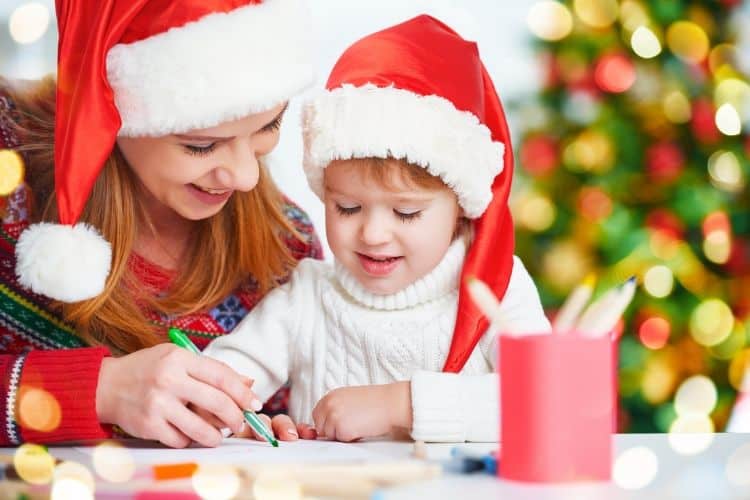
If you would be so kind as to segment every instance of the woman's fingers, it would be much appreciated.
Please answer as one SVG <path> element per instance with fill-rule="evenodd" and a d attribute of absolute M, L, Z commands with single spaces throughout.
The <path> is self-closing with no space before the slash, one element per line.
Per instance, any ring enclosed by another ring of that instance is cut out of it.
<path fill-rule="evenodd" d="M 234 432 L 238 432 L 244 422 L 244 418 L 242 412 L 235 402 L 227 395 L 216 388 L 212 386 L 194 379 L 188 378 L 183 383 L 174 388 L 174 393 L 180 400 L 188 402 L 198 410 L 204 411 L 216 416 L 223 423 L 217 427 L 227 427 Z"/>
<path fill-rule="evenodd" d="M 213 426 L 203 418 L 192 411 L 179 401 L 175 399 L 165 409 L 166 420 L 173 426 L 180 430 L 184 435 L 203 446 L 210 447 L 218 446 L 222 442 L 223 437 L 219 429 Z"/>
<path fill-rule="evenodd" d="M 155 426 L 154 429 L 159 441 L 165 445 L 174 448 L 185 448 L 191 443 L 191 439 L 176 428 L 164 420 L 161 424 Z"/>
<path fill-rule="evenodd" d="M 299 439 L 299 434 L 297 430 L 297 427 L 289 416 L 281 414 L 274 416 L 271 420 L 272 431 L 277 438 L 283 441 L 294 441 Z"/>
<path fill-rule="evenodd" d="M 258 412 L 262 407 L 262 404 L 249 389 L 248 383 L 250 379 L 237 373 L 227 365 L 218 361 L 204 356 L 200 357 L 196 356 L 194 362 L 187 365 L 187 371 L 190 376 L 227 394 L 235 403 L 240 408 L 248 408 Z"/>

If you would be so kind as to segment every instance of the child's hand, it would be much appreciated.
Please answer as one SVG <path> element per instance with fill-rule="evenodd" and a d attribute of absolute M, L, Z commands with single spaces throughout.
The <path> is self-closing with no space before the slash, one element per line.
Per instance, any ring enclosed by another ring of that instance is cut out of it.
<path fill-rule="evenodd" d="M 308 439 L 313 440 L 317 439 L 317 432 L 313 427 L 307 424 L 295 424 L 289 416 L 281 414 L 271 418 L 264 414 L 259 414 L 259 416 L 264 423 L 271 431 L 275 437 L 282 441 L 294 441 L 298 439 Z M 253 431 L 251 427 L 246 423 L 241 432 L 235 434 L 234 437 L 251 438 L 262 441 L 264 438 Z"/>
<path fill-rule="evenodd" d="M 338 388 L 330 392 L 319 401 L 313 411 L 313 417 L 318 434 L 336 440 L 349 442 L 365 438 L 381 436 L 390 433 L 394 427 L 412 428 L 412 416 L 410 382 L 397 382 L 392 384 L 347 387 Z"/>

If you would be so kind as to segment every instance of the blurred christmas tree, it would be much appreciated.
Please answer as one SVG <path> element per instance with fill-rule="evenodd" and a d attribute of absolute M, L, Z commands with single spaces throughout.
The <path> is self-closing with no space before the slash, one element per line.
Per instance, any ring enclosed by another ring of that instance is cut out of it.
<path fill-rule="evenodd" d="M 600 291 L 635 275 L 641 287 L 622 325 L 619 366 L 622 431 L 722 430 L 750 357 L 750 197 L 746 183 L 750 171 L 750 8 L 737 1 L 653 1 L 577 0 L 540 2 L 532 8 L 528 20 L 543 67 L 544 82 L 538 95 L 515 105 L 522 133 L 517 143 L 519 171 L 512 204 L 517 227 L 517 249 L 537 281 L 545 307 L 554 311 L 570 290 L 590 272 L 598 274 Z"/>

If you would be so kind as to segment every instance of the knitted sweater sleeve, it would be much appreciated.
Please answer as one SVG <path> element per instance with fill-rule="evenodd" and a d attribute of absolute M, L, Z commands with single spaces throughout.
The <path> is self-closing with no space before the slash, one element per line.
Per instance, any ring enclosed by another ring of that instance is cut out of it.
<path fill-rule="evenodd" d="M 498 332 L 487 332 L 477 347 L 493 369 L 493 373 L 474 375 L 419 371 L 411 379 L 411 390 L 413 416 L 412 437 L 416 440 L 436 442 L 499 441 L 499 381 L 497 361 Z M 551 328 L 542 308 L 536 287 L 520 259 L 514 256 L 514 265 L 509 285 L 501 304 L 503 316 L 508 318 L 512 330 L 532 334 L 543 334 L 549 332 Z"/>
<path fill-rule="evenodd" d="M 288 380 L 290 373 L 290 366 L 296 351 L 296 338 L 305 317 L 305 310 L 315 292 L 315 286 L 319 276 L 317 271 L 323 264 L 312 259 L 305 259 L 300 262 L 287 283 L 269 292 L 245 317 L 232 332 L 213 340 L 202 352 L 227 364 L 236 371 L 253 379 L 253 390 L 262 401 L 266 400 Z"/>
<path fill-rule="evenodd" d="M 102 426 L 98 421 L 95 405 L 96 388 L 102 359 L 109 354 L 106 348 L 86 348 L 74 334 L 73 330 L 62 322 L 48 307 L 45 298 L 33 294 L 19 285 L 15 273 L 15 244 L 19 234 L 28 226 L 28 192 L 24 185 L 8 196 L 0 199 L 0 314 L 0 446 L 17 445 L 24 442 L 47 443 L 108 437 L 112 434 L 107 426 Z M 7 94 L 0 88 L 0 149 L 19 147 L 19 141 L 9 126 L 16 109 Z"/>

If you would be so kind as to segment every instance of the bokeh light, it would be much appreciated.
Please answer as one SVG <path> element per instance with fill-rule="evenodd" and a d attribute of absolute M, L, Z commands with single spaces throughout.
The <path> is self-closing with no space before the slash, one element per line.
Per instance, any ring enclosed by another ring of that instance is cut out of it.
<path fill-rule="evenodd" d="M 674 123 L 686 123 L 690 120 L 692 112 L 690 102 L 686 95 L 683 92 L 676 90 L 670 92 L 664 97 L 663 104 L 663 110 L 668 120 Z"/>
<path fill-rule="evenodd" d="M 550 227 L 554 221 L 556 216 L 556 210 L 555 206 L 550 199 L 543 195 L 531 192 L 518 198 L 516 205 L 516 211 L 519 224 L 532 231 L 539 232 L 543 231 Z"/>
<path fill-rule="evenodd" d="M 676 381 L 674 365 L 668 356 L 655 356 L 646 362 L 640 382 L 640 390 L 644 398 L 650 403 L 656 405 L 665 402 L 671 395 Z"/>
<path fill-rule="evenodd" d="M 53 479 L 55 467 L 55 460 L 43 446 L 27 443 L 21 445 L 14 454 L 13 460 L 13 464 L 16 471 L 21 478 L 28 483 L 41 485 L 49 483 Z"/>
<path fill-rule="evenodd" d="M 240 488 L 241 482 L 238 472 L 235 468 L 229 465 L 217 464 L 201 464 L 193 475 L 192 480 L 193 487 L 198 494 L 205 499 L 218 500 L 226 500 L 234 497 L 238 492 Z"/>
<path fill-rule="evenodd" d="M 297 482 L 291 480 L 283 474 L 274 474 L 261 472 L 253 482 L 252 490 L 254 498 L 258 500 L 300 500 L 304 497 L 301 485 Z"/>
<path fill-rule="evenodd" d="M 604 190 L 598 187 L 587 186 L 582 188 L 579 193 L 578 200 L 578 207 L 582 216 L 591 221 L 599 221 L 608 217 L 612 211 L 612 203 L 611 199 Z"/>
<path fill-rule="evenodd" d="M 668 341 L 671 331 L 671 327 L 668 320 L 659 316 L 652 316 L 641 323 L 638 332 L 639 337 L 642 343 L 647 347 L 654 350 L 660 349 L 665 346 Z"/>
<path fill-rule="evenodd" d="M 741 121 L 750 120 L 750 84 L 738 78 L 726 78 L 719 82 L 714 91 L 714 100 L 717 105 L 730 104 L 736 110 Z"/>
<path fill-rule="evenodd" d="M 9 29 L 11 38 L 19 44 L 30 44 L 40 39 L 47 31 L 50 21 L 50 12 L 46 6 L 37 2 L 28 2 L 16 8 L 11 15 L 9 21 Z"/>
<path fill-rule="evenodd" d="M 720 73 L 727 69 L 734 71 L 733 69 L 737 62 L 737 48 L 733 45 L 726 43 L 722 43 L 712 48 L 709 54 L 709 68 L 713 74 Z"/>
<path fill-rule="evenodd" d="M 551 41 L 557 41 L 566 37 L 572 31 L 573 21 L 571 13 L 567 7 L 563 4 L 555 1 L 541 1 L 532 6 L 527 17 L 527 23 L 531 32 L 538 37 L 544 40 Z"/>
<path fill-rule="evenodd" d="M 22 386 L 19 390 L 18 397 L 18 412 L 19 420 L 22 425 L 31 429 L 42 432 L 51 432 L 58 428 L 62 417 L 61 408 L 58 402 L 52 394 L 40 388 Z"/>
<path fill-rule="evenodd" d="M 594 122 L 600 114 L 601 108 L 599 100 L 589 91 L 570 91 L 564 100 L 563 111 L 564 117 L 575 123 L 582 125 L 588 125 Z"/>
<path fill-rule="evenodd" d="M 743 487 L 750 486 L 750 455 L 750 443 L 746 443 L 741 446 L 732 453 L 727 460 L 726 469 L 727 480 L 733 485 Z"/>
<path fill-rule="evenodd" d="M 735 136 L 741 133 L 742 126 L 739 114 L 732 104 L 726 102 L 717 109 L 715 117 L 715 123 L 720 132 L 728 136 Z"/>
<path fill-rule="evenodd" d="M 734 193 L 742 191 L 745 186 L 745 181 L 741 165 L 736 155 L 732 151 L 718 150 L 709 157 L 708 164 L 708 170 L 711 182 L 717 188 Z"/>
<path fill-rule="evenodd" d="M 704 240 L 703 245 L 703 251 L 708 260 L 718 264 L 723 264 L 727 262 L 730 256 L 732 247 L 730 235 L 723 231 L 715 231 L 708 234 Z"/>
<path fill-rule="evenodd" d="M 714 437 L 714 427 L 713 422 L 709 416 L 697 414 L 680 415 L 672 424 L 669 431 L 668 438 L 671 448 L 676 452 L 683 455 L 695 455 L 704 451 L 712 444 Z"/>
<path fill-rule="evenodd" d="M 577 242 L 570 240 L 565 240 L 554 243 L 544 255 L 542 259 L 542 268 L 545 279 L 549 280 L 550 284 L 562 292 L 566 292 L 579 283 L 591 270 L 591 257 Z"/>
<path fill-rule="evenodd" d="M 129 450 L 116 442 L 105 442 L 96 446 L 93 453 L 92 460 L 94 469 L 99 476 L 108 481 L 116 483 L 121 483 L 129 481 L 134 476 L 136 465 L 133 457 Z"/>
<path fill-rule="evenodd" d="M 689 63 L 700 63 L 707 57 L 709 48 L 709 40 L 707 35 L 703 29 L 695 23 L 688 21 L 678 21 L 669 26 L 666 37 L 668 46 L 675 55 Z"/>
<path fill-rule="evenodd" d="M 750 349 L 745 349 L 733 357 L 730 363 L 728 377 L 730 383 L 735 390 L 745 392 L 750 391 L 750 376 L 747 375 L 750 373 Z"/>
<path fill-rule="evenodd" d="M 624 92 L 631 88 L 636 79 L 636 73 L 634 64 L 628 57 L 622 54 L 617 53 L 603 56 L 597 62 L 595 69 L 594 77 L 597 84 L 601 89 L 607 92 L 616 93 Z"/>
<path fill-rule="evenodd" d="M 0 149 L 0 196 L 6 196 L 12 193 L 23 181 L 25 173 L 24 163 L 22 157 L 15 151 L 8 149 Z"/>
<path fill-rule="evenodd" d="M 621 23 L 628 32 L 633 32 L 642 26 L 648 25 L 650 20 L 648 13 L 640 2 L 632 0 L 626 0 L 621 3 L 619 15 Z"/>
<path fill-rule="evenodd" d="M 718 298 L 706 299 L 694 309 L 690 317 L 689 325 L 689 329 L 692 336 L 699 344 L 706 346 L 713 346 L 720 343 L 726 339 L 730 334 L 734 325 L 734 317 L 730 308 L 725 302 Z"/>
<path fill-rule="evenodd" d="M 593 129 L 587 129 L 580 133 L 575 140 L 565 148 L 564 158 L 570 166 L 576 166 L 586 171 L 597 173 L 602 173 L 607 171 L 611 168 L 614 161 L 615 152 L 613 143 L 607 134 Z"/>
<path fill-rule="evenodd" d="M 658 38 L 650 29 L 644 26 L 639 26 L 635 31 L 631 37 L 630 43 L 633 50 L 637 55 L 645 59 L 649 59 L 655 57 L 661 53 L 662 48 Z"/>
<path fill-rule="evenodd" d="M 714 409 L 718 400 L 717 390 L 713 381 L 709 378 L 703 375 L 695 375 L 684 380 L 678 389 L 675 398 L 675 410 L 678 416 L 688 416 L 693 414 L 704 415 L 709 415 Z"/>
<path fill-rule="evenodd" d="M 656 298 L 663 298 L 669 295 L 672 291 L 674 284 L 674 277 L 672 272 L 666 265 L 655 265 L 648 269 L 644 275 L 643 282 L 643 286 L 647 293 Z"/>
<path fill-rule="evenodd" d="M 747 334 L 745 326 L 737 320 L 733 329 L 729 337 L 722 342 L 709 348 L 709 352 L 716 358 L 724 360 L 730 360 L 746 346 L 747 340 Z"/>
<path fill-rule="evenodd" d="M 659 466 L 659 462 L 657 456 L 651 449 L 641 446 L 626 449 L 616 459 L 613 468 L 613 480 L 620 488 L 628 490 L 636 490 L 641 489 L 649 485 L 655 478 L 658 472 Z"/>
<path fill-rule="evenodd" d="M 605 28 L 611 25 L 617 19 L 619 10 L 617 0 L 574 0 L 573 4 L 575 13 L 583 22 L 592 27 L 597 28 Z"/>
<path fill-rule="evenodd" d="M 50 495 L 50 500 L 66 500 L 70 499 L 83 500 L 94 499 L 95 487 L 95 483 L 93 475 L 89 469 L 83 465 L 79 463 L 71 461 L 67 461 L 58 465 L 55 469 L 53 483 Z"/>

